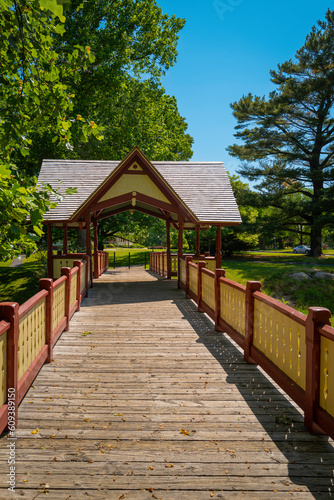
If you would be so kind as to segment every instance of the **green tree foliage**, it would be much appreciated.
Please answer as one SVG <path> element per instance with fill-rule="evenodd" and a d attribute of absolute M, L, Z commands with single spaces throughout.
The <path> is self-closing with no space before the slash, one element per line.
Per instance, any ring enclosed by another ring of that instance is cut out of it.
<path fill-rule="evenodd" d="M 19 171 L 16 158 L 28 156 L 31 145 L 31 133 L 48 130 L 65 144 L 71 139 L 72 129 L 76 128 L 83 140 L 87 140 L 90 133 L 100 136 L 100 129 L 94 124 L 82 119 L 78 125 L 72 117 L 73 105 L 73 95 L 65 83 L 65 79 L 74 78 L 79 68 L 84 69 L 94 62 L 94 58 L 87 48 L 78 46 L 64 57 L 54 50 L 53 42 L 55 36 L 60 36 L 63 32 L 63 7 L 54 0 L 0 0 L 0 31 L 1 35 L 0 54 L 0 222 L 0 260 L 8 259 L 21 251 L 31 250 L 42 233 L 42 215 L 50 204 L 48 197 L 49 187 L 45 187 L 44 194 L 37 189 L 36 178 L 31 178 Z M 32 221 L 29 227 L 26 222 L 28 217 Z"/>
<path fill-rule="evenodd" d="M 229 256 L 236 252 L 246 251 L 254 248 L 258 246 L 259 238 L 259 228 L 257 218 L 259 214 L 259 210 L 253 206 L 252 197 L 255 195 L 251 191 L 248 185 L 240 180 L 239 176 L 235 175 L 229 177 L 234 194 L 239 207 L 240 214 L 242 219 L 242 224 L 239 226 L 227 226 L 222 229 L 222 252 L 224 256 Z M 212 234 L 212 243 L 215 248 L 214 234 Z"/>
<path fill-rule="evenodd" d="M 297 219 L 310 228 L 311 244 L 311 254 L 316 257 L 322 254 L 322 230 L 334 223 L 334 120 L 333 113 L 334 91 L 334 12 L 328 10 L 325 21 L 319 21 L 308 36 L 302 48 L 296 52 L 296 61 L 290 60 L 278 66 L 278 71 L 271 71 L 271 78 L 277 89 L 267 99 L 249 94 L 239 101 L 232 104 L 233 113 L 238 121 L 235 137 L 243 143 L 228 147 L 229 153 L 245 162 L 238 172 L 253 181 L 257 179 L 262 206 L 273 206 L 281 211 L 281 217 L 291 222 Z"/>
<path fill-rule="evenodd" d="M 120 1 L 87 0 L 79 11 L 77 7 L 80 1 L 73 1 L 66 12 L 65 33 L 61 36 L 55 36 L 54 43 L 56 50 L 61 52 L 65 58 L 79 44 L 95 55 L 95 61 L 71 77 L 65 76 L 64 82 L 75 94 L 72 100 L 76 117 L 85 116 L 104 128 L 104 140 L 100 142 L 93 137 L 87 142 L 82 142 L 80 135 L 72 136 L 68 150 L 64 144 L 52 143 L 52 134 L 45 132 L 34 134 L 30 158 L 20 158 L 21 167 L 30 172 L 35 173 L 43 158 L 74 158 L 108 160 L 122 159 L 136 144 L 153 160 L 188 160 L 192 154 L 191 147 L 193 140 L 186 132 L 187 126 L 183 117 L 179 114 L 175 98 L 167 95 L 160 82 L 160 77 L 176 62 L 178 33 L 184 25 L 185 20 L 163 14 L 155 0 L 124 0 Z"/>

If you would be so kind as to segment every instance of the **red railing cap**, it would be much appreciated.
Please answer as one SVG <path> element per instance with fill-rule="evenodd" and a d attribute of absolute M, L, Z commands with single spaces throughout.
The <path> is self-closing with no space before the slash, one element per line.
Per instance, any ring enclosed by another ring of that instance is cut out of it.
<path fill-rule="evenodd" d="M 49 292 L 46 290 L 41 290 L 36 294 L 21 305 L 19 308 L 18 314 L 20 319 L 26 314 L 39 302 L 47 296 Z"/>

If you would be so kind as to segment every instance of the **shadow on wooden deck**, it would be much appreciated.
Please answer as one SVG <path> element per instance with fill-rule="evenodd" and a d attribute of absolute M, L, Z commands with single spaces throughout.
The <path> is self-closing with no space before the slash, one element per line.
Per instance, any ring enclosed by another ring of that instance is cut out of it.
<path fill-rule="evenodd" d="M 284 456 L 288 467 L 288 475 L 293 483 L 300 484 L 301 488 L 307 487 L 315 498 L 322 498 L 327 495 L 325 491 L 318 491 L 321 483 L 321 490 L 327 483 L 328 491 L 328 498 L 334 496 L 334 450 L 333 441 L 326 436 L 312 436 L 303 425 L 303 413 L 288 396 L 257 366 L 248 364 L 244 361 L 241 349 L 229 338 L 227 334 L 215 332 L 216 338 L 208 335 L 208 322 L 209 318 L 197 311 L 197 306 L 190 300 L 175 300 L 174 302 L 193 327 L 198 336 L 197 342 L 203 345 L 219 363 L 227 374 L 226 382 L 236 387 L 251 411 L 263 428 L 264 434 L 270 438 Z M 283 461 L 268 454 L 268 467 L 274 463 L 283 463 Z M 194 319 L 189 319 L 190 315 Z"/>

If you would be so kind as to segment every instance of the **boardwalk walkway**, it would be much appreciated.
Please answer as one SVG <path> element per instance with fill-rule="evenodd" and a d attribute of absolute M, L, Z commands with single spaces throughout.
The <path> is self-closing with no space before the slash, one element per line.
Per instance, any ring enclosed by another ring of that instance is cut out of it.
<path fill-rule="evenodd" d="M 0 498 L 93 499 L 141 499 L 188 500 L 244 498 L 249 499 L 328 498 L 334 495 L 333 479 L 334 453 L 332 443 L 325 437 L 314 437 L 304 430 L 302 415 L 256 366 L 246 364 L 237 348 L 222 334 L 215 333 L 212 323 L 204 314 L 198 313 L 194 304 L 184 298 L 184 292 L 176 289 L 176 282 L 159 279 L 140 268 L 110 270 L 97 281 L 81 309 L 72 319 L 69 332 L 64 332 L 54 350 L 54 362 L 43 367 L 20 407 L 17 434 L 16 494 L 7 491 L 8 455 L 5 437 L 0 441 Z"/>

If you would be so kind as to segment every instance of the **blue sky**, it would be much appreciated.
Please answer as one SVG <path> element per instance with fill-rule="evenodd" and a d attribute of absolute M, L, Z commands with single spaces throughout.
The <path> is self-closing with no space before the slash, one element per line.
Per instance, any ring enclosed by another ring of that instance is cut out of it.
<path fill-rule="evenodd" d="M 187 120 L 189 133 L 194 137 L 193 160 L 224 161 L 227 170 L 234 174 L 238 167 L 238 160 L 229 156 L 225 148 L 235 141 L 233 134 L 236 123 L 229 103 L 236 101 L 249 92 L 262 96 L 267 95 L 274 87 L 270 80 L 269 69 L 276 69 L 278 64 L 294 57 L 295 53 L 304 43 L 306 36 L 318 19 L 323 19 L 330 5 L 328 1 L 292 0 L 269 1 L 257 0 L 156 0 L 165 13 L 187 19 L 186 26 L 180 33 L 177 64 L 171 68 L 162 81 L 167 93 L 176 97 L 180 113 Z"/>

